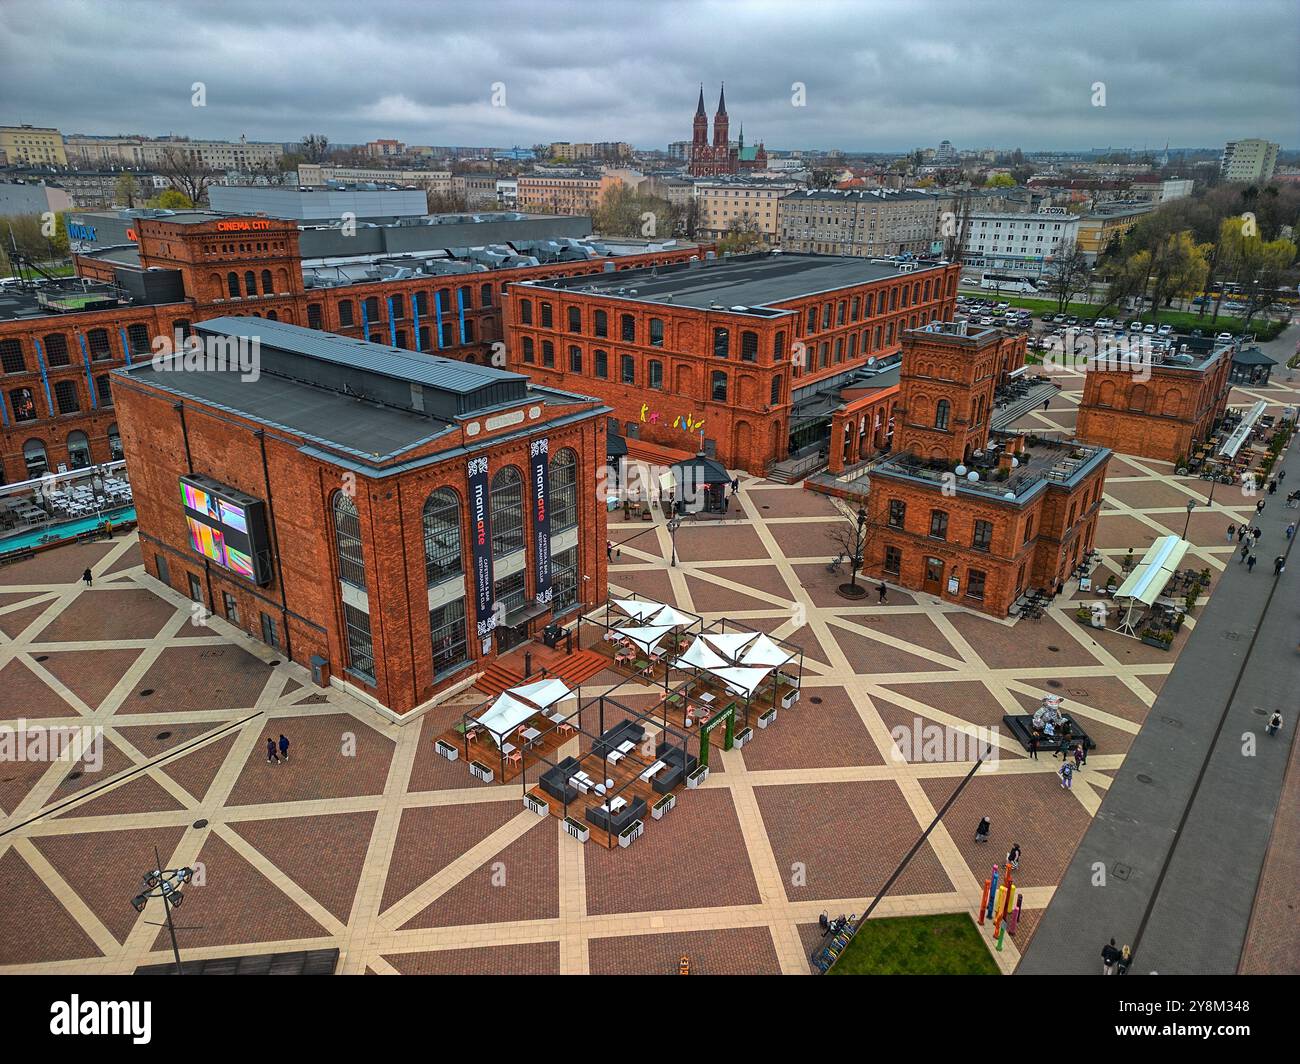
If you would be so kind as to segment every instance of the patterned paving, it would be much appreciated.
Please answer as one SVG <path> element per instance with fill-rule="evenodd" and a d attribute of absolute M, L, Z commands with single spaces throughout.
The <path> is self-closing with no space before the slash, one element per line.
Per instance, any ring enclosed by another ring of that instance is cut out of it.
<path fill-rule="evenodd" d="M 962 760 L 897 755 L 890 729 L 989 727 L 1049 689 L 1060 693 L 1100 743 L 1069 793 L 1058 787 L 1051 758 L 1030 759 L 1003 735 L 998 758 L 966 790 L 876 911 L 883 915 L 974 910 L 989 863 L 1018 841 L 1026 912 L 1019 935 L 994 957 L 1010 971 L 1176 657 L 1076 625 L 1069 590 L 1042 621 L 1014 626 L 895 588 L 884 606 L 841 600 L 824 562 L 836 552 L 824 535 L 837 519 L 824 497 L 743 477 L 737 519 L 678 532 L 679 566 L 668 566 L 669 538 L 663 523 L 610 526 L 621 552 L 610 569 L 614 589 L 665 598 L 711 619 L 723 615 L 800 643 L 806 650 L 803 700 L 745 750 L 723 753 L 711 778 L 626 852 L 581 846 L 523 808 L 514 788 L 480 785 L 432 753 L 431 740 L 459 711 L 449 704 L 404 727 L 385 723 L 343 693 L 312 688 L 304 672 L 217 620 L 193 627 L 188 604 L 145 578 L 134 538 L 63 548 L 0 571 L 0 723 L 104 728 L 103 760 L 0 763 L 0 972 L 121 972 L 169 958 L 156 902 L 140 917 L 128 905 L 157 849 L 166 865 L 192 864 L 200 874 L 177 918 L 182 951 L 197 957 L 338 946 L 346 973 L 675 972 L 684 953 L 696 972 L 805 972 L 819 912 L 861 912 L 969 769 Z M 1186 499 L 1204 499 L 1204 482 L 1175 477 L 1167 464 L 1131 458 L 1114 461 L 1099 531 L 1107 566 L 1182 524 Z M 1225 526 L 1250 514 L 1254 502 L 1222 489 L 1192 519 L 1193 563 L 1219 574 L 1232 561 Z M 1021 427 L 1050 428 L 1079 398 L 1071 381 L 1050 412 L 1026 414 Z M 1266 393 L 1234 392 L 1234 403 L 1295 401 L 1300 389 L 1274 384 Z M 288 764 L 266 764 L 264 739 L 285 733 L 293 742 Z M 992 844 L 975 847 L 973 825 L 984 813 L 993 816 Z M 78 578 L 87 564 L 96 576 L 89 589 Z"/>

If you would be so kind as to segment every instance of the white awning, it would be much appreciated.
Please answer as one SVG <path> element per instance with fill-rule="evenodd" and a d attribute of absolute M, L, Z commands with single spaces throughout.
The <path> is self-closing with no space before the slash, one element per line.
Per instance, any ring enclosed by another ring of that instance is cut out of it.
<path fill-rule="evenodd" d="M 570 690 L 562 680 L 551 677 L 512 688 L 506 693 L 528 702 L 540 708 L 545 708 L 561 700 L 570 694 Z"/>
<path fill-rule="evenodd" d="M 666 607 L 661 603 L 640 600 L 623 600 L 615 599 L 612 603 L 629 616 L 638 619 L 645 619 Z"/>
<path fill-rule="evenodd" d="M 712 646 L 729 659 L 734 660 L 744 646 L 756 637 L 757 633 L 753 632 L 734 632 L 730 633 L 715 634 L 707 633 L 703 636 Z"/>
<path fill-rule="evenodd" d="M 747 696 L 751 695 L 763 680 L 772 670 L 766 667 L 758 668 L 744 668 L 728 667 L 712 670 L 713 674 L 723 681 L 730 687 Z"/>
<path fill-rule="evenodd" d="M 616 630 L 619 634 L 625 636 L 648 653 L 652 651 L 655 645 L 662 636 L 669 631 L 669 626 L 653 626 L 617 628 Z"/>
<path fill-rule="evenodd" d="M 664 625 L 672 627 L 688 626 L 694 623 L 697 618 L 679 611 L 671 606 L 664 606 L 662 611 L 649 618 L 649 623 L 653 625 Z"/>
<path fill-rule="evenodd" d="M 478 722 L 497 736 L 503 736 L 537 713 L 537 709 L 518 700 L 507 692 L 500 695 L 486 711 L 477 718 Z"/>
<path fill-rule="evenodd" d="M 689 648 L 677 658 L 675 664 L 684 664 L 709 670 L 728 667 L 728 662 L 714 651 L 711 647 L 700 638 L 695 638 Z"/>
<path fill-rule="evenodd" d="M 795 656 L 778 645 L 765 634 L 759 634 L 742 655 L 740 659 L 741 665 L 752 666 L 761 666 L 778 667 Z"/>
<path fill-rule="evenodd" d="M 1165 588 L 1191 544 L 1176 535 L 1168 535 L 1157 540 L 1149 547 L 1139 563 L 1115 592 L 1114 599 L 1126 598 L 1151 605 Z"/>

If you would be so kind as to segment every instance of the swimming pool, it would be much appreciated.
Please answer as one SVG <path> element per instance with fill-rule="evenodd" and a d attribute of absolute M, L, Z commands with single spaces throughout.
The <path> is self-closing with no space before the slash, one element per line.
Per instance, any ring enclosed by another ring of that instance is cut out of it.
<path fill-rule="evenodd" d="M 111 520 L 115 525 L 125 522 L 133 522 L 136 518 L 136 512 L 133 506 L 104 512 L 103 517 L 97 516 L 0 539 L 0 555 L 11 551 L 40 546 L 75 538 L 79 534 L 96 529 L 104 519 Z"/>

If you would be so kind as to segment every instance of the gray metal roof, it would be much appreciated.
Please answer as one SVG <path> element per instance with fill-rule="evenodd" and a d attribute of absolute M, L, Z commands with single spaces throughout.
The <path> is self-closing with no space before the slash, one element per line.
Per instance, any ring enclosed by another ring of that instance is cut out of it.
<path fill-rule="evenodd" d="M 373 343 L 262 318 L 228 316 L 205 320 L 192 326 L 194 332 L 257 339 L 262 345 L 317 360 L 461 395 L 469 394 L 491 384 L 513 381 L 527 381 L 526 375 Z"/>

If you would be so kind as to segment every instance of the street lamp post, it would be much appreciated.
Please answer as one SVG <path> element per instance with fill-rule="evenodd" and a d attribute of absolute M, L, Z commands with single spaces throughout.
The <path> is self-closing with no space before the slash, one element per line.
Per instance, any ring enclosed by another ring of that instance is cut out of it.
<path fill-rule="evenodd" d="M 158 853 L 155 848 L 156 867 L 141 878 L 145 889 L 132 900 L 132 905 L 138 913 L 142 913 L 150 899 L 157 897 L 163 900 L 166 920 L 176 965 L 176 974 L 180 976 L 183 972 L 171 909 L 181 906 L 184 898 L 181 888 L 193 879 L 193 869 L 189 867 L 171 870 L 163 870 Z"/>
<path fill-rule="evenodd" d="M 667 526 L 670 533 L 671 545 L 671 566 L 675 567 L 677 564 L 677 557 L 675 545 L 675 535 L 681 523 L 680 519 L 675 515 L 669 519 Z"/>
<path fill-rule="evenodd" d="M 1187 516 L 1184 531 L 1182 538 L 1186 540 L 1190 522 L 1190 517 L 1196 505 L 1194 500 L 1189 500 L 1186 504 Z"/>
<path fill-rule="evenodd" d="M 863 561 L 863 550 L 867 517 L 865 509 L 860 506 L 856 516 L 857 520 L 855 531 L 855 543 L 851 581 L 856 593 L 858 571 Z"/>

